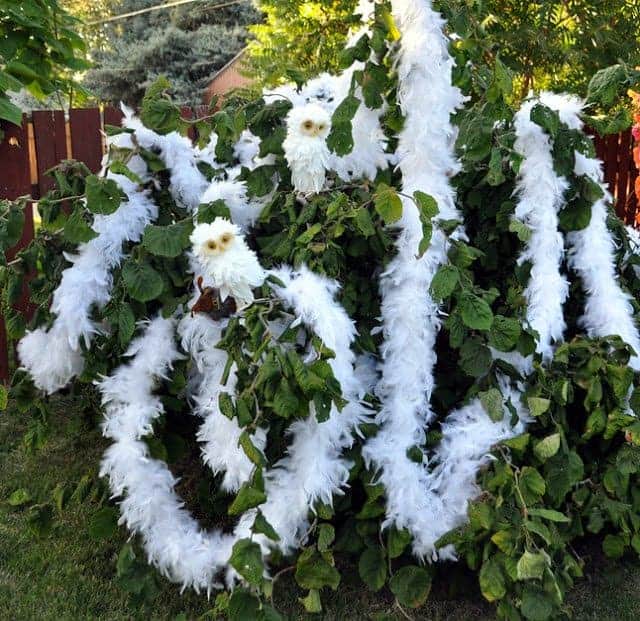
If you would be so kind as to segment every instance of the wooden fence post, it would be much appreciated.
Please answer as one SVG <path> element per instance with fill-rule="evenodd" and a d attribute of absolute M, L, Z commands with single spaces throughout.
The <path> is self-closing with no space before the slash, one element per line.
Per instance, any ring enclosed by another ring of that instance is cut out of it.
<path fill-rule="evenodd" d="M 2 168 L 2 175 L 0 179 L 0 198 L 13 200 L 19 197 L 29 195 L 31 191 L 29 151 L 27 117 L 23 115 L 22 125 L 18 126 L 8 123 L 0 123 L 0 128 L 4 133 L 4 138 L 0 143 L 0 161 Z M 7 260 L 13 260 L 19 250 L 27 246 L 34 236 L 32 203 L 28 202 L 25 214 L 25 221 L 22 237 L 16 246 L 7 252 Z M 9 378 L 9 353 L 4 320 L 0 316 L 0 381 L 6 382 Z M 29 315 L 27 284 L 25 284 L 21 298 L 16 308 L 19 312 Z"/>

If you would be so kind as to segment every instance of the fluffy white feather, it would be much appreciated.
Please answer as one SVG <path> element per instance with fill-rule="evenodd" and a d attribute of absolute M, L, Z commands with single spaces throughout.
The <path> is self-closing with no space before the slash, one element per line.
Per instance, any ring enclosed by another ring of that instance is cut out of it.
<path fill-rule="evenodd" d="M 259 509 L 281 537 L 277 545 L 286 553 L 303 544 L 308 526 L 308 516 L 316 501 L 332 504 L 333 495 L 341 492 L 348 480 L 350 464 L 341 453 L 354 442 L 353 433 L 369 414 L 359 398 L 365 391 L 354 370 L 355 356 L 350 348 L 356 333 L 353 322 L 335 299 L 338 283 L 313 273 L 303 266 L 298 272 L 285 267 L 272 271 L 285 287 L 275 287 L 276 292 L 293 310 L 298 319 L 322 339 L 323 343 L 335 352 L 335 358 L 329 361 L 336 379 L 340 382 L 343 396 L 348 401 L 340 413 L 333 405 L 328 421 L 318 424 L 313 407 L 308 418 L 293 423 L 288 431 L 291 439 L 286 456 L 265 474 L 265 489 L 267 500 Z M 242 517 L 235 532 L 238 537 L 247 536 L 255 515 L 253 510 Z M 256 536 L 265 551 L 275 544 L 262 536 Z"/>
<path fill-rule="evenodd" d="M 297 191 L 305 193 L 319 193 L 324 186 L 326 171 L 329 165 L 329 152 L 326 141 L 331 125 L 331 118 L 324 108 L 316 104 L 308 104 L 301 107 L 293 107 L 287 116 L 287 134 L 283 144 L 284 153 L 291 171 L 292 184 Z"/>
<path fill-rule="evenodd" d="M 256 255 L 247 245 L 238 226 L 223 218 L 219 217 L 209 224 L 200 224 L 195 227 L 190 237 L 193 248 L 193 252 L 202 265 L 204 273 L 212 280 L 214 286 L 219 289 L 222 300 L 230 295 L 234 297 L 239 308 L 250 304 L 253 300 L 253 294 L 252 289 L 261 285 L 265 277 L 265 273 L 259 263 Z"/>
<path fill-rule="evenodd" d="M 161 400 L 152 393 L 157 380 L 166 376 L 172 365 L 180 356 L 175 347 L 174 321 L 158 317 L 149 323 L 142 336 L 132 342 L 129 352 L 131 362 L 120 367 L 108 378 L 99 383 L 105 409 L 104 435 L 115 441 L 106 452 L 101 465 L 101 476 L 108 476 L 113 495 L 120 499 L 121 520 L 131 532 L 139 534 L 150 562 L 171 580 L 188 587 L 209 592 L 215 584 L 215 576 L 226 564 L 231 554 L 234 538 L 217 530 L 209 533 L 202 530 L 175 493 L 174 488 L 177 482 L 164 462 L 152 459 L 142 437 L 152 432 L 152 423 L 163 411 Z"/>
<path fill-rule="evenodd" d="M 527 300 L 527 321 L 540 334 L 536 349 L 548 361 L 553 353 L 553 343 L 562 340 L 565 326 L 563 315 L 563 305 L 568 293 L 568 282 L 560 270 L 564 254 L 564 240 L 558 229 L 558 212 L 564 204 L 564 194 L 568 187 L 568 181 L 555 173 L 550 140 L 541 127 L 530 120 L 531 110 L 540 100 L 532 99 L 522 106 L 515 118 L 516 139 L 515 150 L 525 158 L 519 173 L 516 189 L 519 197 L 515 212 L 515 217 L 524 222 L 531 230 L 531 238 L 518 260 L 520 264 L 529 261 L 532 265 L 530 279 L 524 293 Z M 543 103 L 552 103 L 550 97 Z"/>
<path fill-rule="evenodd" d="M 435 225 L 430 248 L 418 259 L 418 247 L 422 237 L 422 228 L 417 208 L 411 200 L 405 199 L 396 248 L 397 252 L 381 281 L 384 344 L 382 348 L 382 376 L 377 391 L 383 405 L 377 417 L 381 431 L 364 446 L 363 453 L 366 462 L 374 466 L 387 492 L 387 517 L 384 524 L 408 529 L 414 537 L 414 552 L 421 558 L 432 551 L 429 524 L 425 517 L 428 498 L 425 466 L 409 460 L 406 452 L 411 446 L 424 444 L 426 427 L 434 419 L 429 403 L 434 384 L 433 369 L 436 359 L 434 347 L 440 324 L 437 304 L 428 293 L 432 279 L 438 268 L 446 260 L 447 238 Z M 433 196 L 439 205 L 439 218 L 460 220 L 449 179 L 459 168 L 453 153 L 455 133 L 450 118 L 463 101 L 460 91 L 452 85 L 453 61 L 448 53 L 448 43 L 442 32 L 443 21 L 427 1 L 395 0 L 392 4 L 393 15 L 402 34 L 399 67 L 399 101 L 406 118 L 398 143 L 399 166 L 403 177 L 403 192 L 409 196 L 418 189 Z"/>
<path fill-rule="evenodd" d="M 72 265 L 63 272 L 60 284 L 54 293 L 51 308 L 56 318 L 49 332 L 42 327 L 27 333 L 17 346 L 22 366 L 30 373 L 37 387 L 50 394 L 65 386 L 83 367 L 81 344 L 89 346 L 94 335 L 102 329 L 90 318 L 93 306 L 102 307 L 110 300 L 112 281 L 112 270 L 120 265 L 123 258 L 123 244 L 128 241 L 138 242 L 146 226 L 157 218 L 157 209 L 149 194 L 124 176 L 108 173 L 108 177 L 116 181 L 129 199 L 111 215 L 95 215 L 92 227 L 99 236 L 78 247 L 77 254 L 66 257 Z"/>

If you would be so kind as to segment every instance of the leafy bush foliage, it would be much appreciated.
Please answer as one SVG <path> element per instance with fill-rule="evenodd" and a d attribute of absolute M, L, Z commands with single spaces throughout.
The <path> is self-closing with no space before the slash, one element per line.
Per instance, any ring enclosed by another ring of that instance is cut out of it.
<path fill-rule="evenodd" d="M 22 114 L 20 108 L 11 102 L 8 93 L 25 89 L 37 99 L 42 100 L 54 93 L 69 93 L 78 88 L 72 77 L 73 72 L 85 69 L 89 66 L 85 59 L 86 50 L 84 42 L 76 32 L 77 23 L 60 5 L 56 0 L 27 0 L 18 3 L 7 0 L 0 2 L 0 59 L 2 66 L 0 73 L 0 118 L 15 124 L 21 124 Z"/>
<path fill-rule="evenodd" d="M 606 555 L 617 558 L 629 551 L 640 552 L 640 395 L 637 378 L 628 364 L 632 351 L 619 337 L 587 338 L 578 323 L 586 293 L 578 275 L 565 265 L 572 284 L 565 310 L 568 326 L 565 340 L 548 364 L 537 355 L 531 375 L 523 379 L 507 361 L 493 358 L 490 349 L 533 356 L 537 336 L 524 322 L 531 264 L 517 264 L 517 257 L 532 232 L 514 217 L 514 187 L 523 156 L 515 151 L 512 72 L 497 58 L 492 69 L 471 80 L 462 64 L 454 77 L 473 100 L 456 118 L 461 171 L 453 180 L 469 240 L 454 239 L 430 289 L 447 316 L 438 340 L 433 406 L 441 423 L 453 406 L 478 396 L 490 417 L 502 418 L 501 374 L 524 383 L 523 401 L 534 419 L 526 432 L 495 447 L 495 460 L 479 474 L 483 492 L 468 508 L 468 524 L 443 536 L 438 547 L 454 544 L 460 558 L 476 573 L 483 596 L 496 604 L 500 618 L 541 621 L 561 616 L 564 596 L 584 567 L 573 544 L 590 535 L 599 537 Z M 357 325 L 356 351 L 376 357 L 383 339 L 376 329 L 381 305 L 375 282 L 394 254 L 394 224 L 402 215 L 399 172 L 390 166 L 372 180 L 348 183 L 333 175 L 326 190 L 301 200 L 292 187 L 282 147 L 290 101 L 281 98 L 270 102 L 227 100 L 220 111 L 194 123 L 203 149 L 213 131 L 217 134 L 216 159 L 220 165 L 237 165 L 234 147 L 246 128 L 260 138 L 260 156 L 273 156 L 270 162 L 241 172 L 251 199 L 269 198 L 247 238 L 266 267 L 307 264 L 311 270 L 340 281 L 339 301 Z M 320 424 L 332 403 L 341 406 L 341 391 L 328 363 L 334 354 L 312 333 L 291 327 L 275 340 L 266 328 L 281 310 L 269 295 L 274 282 L 267 282 L 241 318 L 230 319 L 220 346 L 237 366 L 236 401 L 221 399 L 221 411 L 241 427 L 240 445 L 256 469 L 235 496 L 220 489 L 220 477 L 201 470 L 198 481 L 181 489 L 204 521 L 227 524 L 231 517 L 264 503 L 264 469 L 285 454 L 285 430 L 313 410 Z M 342 564 L 355 563 L 362 581 L 375 592 L 387 585 L 402 608 L 419 607 L 427 598 L 437 570 L 417 564 L 411 553 L 409 531 L 380 527 L 385 517 L 385 490 L 361 459 L 361 443 L 378 432 L 375 424 L 361 425 L 363 438 L 347 453 L 351 463 L 348 493 L 316 506 L 307 543 L 294 561 L 272 553 L 271 564 L 294 570 L 307 612 L 321 612 L 324 591 L 340 588 Z M 126 242 L 126 261 L 114 270 L 110 302 L 93 310 L 95 319 L 108 327 L 84 353 L 85 367 L 74 388 L 91 396 L 93 382 L 119 366 L 132 339 L 142 330 L 136 322 L 160 313 L 167 317 L 187 303 L 192 279 L 185 254 L 193 217 L 171 192 L 171 171 L 158 153 L 135 144 L 130 148 L 111 148 L 109 168 L 137 183 L 140 179 L 128 164 L 141 155 L 152 178 L 145 184 L 160 212 L 138 242 Z M 1 272 L 3 313 L 12 339 L 24 334 L 25 323 L 12 309 L 26 275 L 36 273 L 29 289 L 38 311 L 29 327 L 50 324 L 49 300 L 67 264 L 63 254 L 94 237 L 93 217 L 127 208 L 115 181 L 91 174 L 80 164 L 68 161 L 53 172 L 58 188 L 41 201 L 42 227 L 33 243 Z M 393 151 L 404 120 L 397 104 L 393 56 L 397 34 L 386 5 L 378 5 L 373 29 L 343 55 L 345 66 L 362 59 L 350 94 L 336 109 L 328 142 L 335 153 L 351 151 L 356 85 L 371 109 L 388 102 L 383 125 Z M 603 190 L 574 172 L 576 153 L 593 154 L 590 140 L 565 125 L 554 110 L 539 104 L 532 109 L 531 118 L 551 139 L 555 169 L 568 180 L 567 203 L 559 217 L 565 233 L 584 229 Z M 192 466 L 197 449 L 191 439 L 186 390 L 193 363 L 182 359 L 157 388 L 165 410 L 145 439 L 151 457 L 168 462 L 177 473 Z M 236 619 L 280 619 L 272 603 L 278 575 L 266 579 L 260 545 L 248 537 L 235 543 L 229 564 L 244 578 L 244 586 L 218 594 L 215 611 Z M 161 136 L 188 126 L 166 94 L 166 82 L 158 81 L 143 100 L 142 120 Z M 17 372 L 10 391 L 18 406 L 35 414 L 29 444 L 46 442 L 47 399 L 36 391 L 28 375 Z M 623 287 L 634 295 L 634 312 L 638 310 L 640 260 L 634 253 L 624 228 L 612 213 L 608 224 L 617 242 L 616 266 Z M 118 561 L 117 573 L 134 596 L 151 595 L 156 588 L 134 547 L 126 545 Z M 428 250 L 433 225 L 450 232 L 458 223 L 439 220 L 433 198 L 415 193 L 424 233 L 420 252 Z M 0 240 L 5 251 L 19 238 L 23 204 L 3 204 Z M 229 215 L 229 205 L 217 200 L 197 207 L 198 223 Z M 96 536 L 109 536 L 115 513 L 107 506 L 91 528 Z M 418 460 L 436 448 L 441 435 L 434 425 L 424 446 L 409 452 Z M 279 536 L 259 511 L 251 530 L 275 541 Z M 258 423 L 270 423 L 265 452 L 250 440 Z M 609 92 L 617 77 L 599 74 L 591 90 Z M 210 181 L 226 173 L 200 161 L 199 170 Z M 299 338 L 314 351 L 313 360 L 303 359 Z M 371 394 L 367 402 L 374 410 L 380 403 Z M 15 503 L 28 502 L 16 492 Z"/>

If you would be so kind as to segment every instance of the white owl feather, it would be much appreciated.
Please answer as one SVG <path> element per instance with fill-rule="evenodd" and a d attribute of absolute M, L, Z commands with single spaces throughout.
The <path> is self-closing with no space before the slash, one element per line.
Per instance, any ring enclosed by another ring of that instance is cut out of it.
<path fill-rule="evenodd" d="M 318 104 L 313 103 L 293 108 L 287 116 L 287 136 L 283 143 L 283 149 L 291 171 L 292 183 L 296 190 L 306 194 L 320 192 L 324 186 L 326 171 L 329 167 L 330 155 L 326 142 L 330 130 L 331 120 L 329 113 Z"/>
<path fill-rule="evenodd" d="M 195 227 L 190 237 L 195 257 L 199 260 L 206 276 L 210 278 L 214 287 L 218 288 L 223 302 L 229 294 L 235 299 L 238 309 L 248 305 L 254 300 L 252 289 L 261 285 L 265 278 L 265 273 L 258 261 L 256 254 L 247 245 L 239 227 L 224 218 L 217 217 L 211 224 L 200 224 Z"/>

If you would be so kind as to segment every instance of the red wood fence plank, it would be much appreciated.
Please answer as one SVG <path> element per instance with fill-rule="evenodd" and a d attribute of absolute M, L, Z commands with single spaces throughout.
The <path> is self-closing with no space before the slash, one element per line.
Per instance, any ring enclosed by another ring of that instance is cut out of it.
<path fill-rule="evenodd" d="M 615 187 L 617 176 L 619 134 L 613 134 L 605 138 L 605 144 L 606 144 L 604 173 L 605 181 L 608 185 L 613 195 L 615 192 Z"/>
<path fill-rule="evenodd" d="M 20 127 L 7 123 L 0 123 L 0 127 L 4 132 L 4 138 L 0 143 L 0 162 L 2 162 L 2 175 L 0 179 L 0 198 L 12 200 L 29 194 L 31 189 L 30 178 L 29 153 L 27 122 L 26 116 L 23 116 L 23 121 Z M 25 223 L 22 238 L 16 246 L 7 252 L 7 260 L 13 259 L 18 251 L 29 243 L 33 237 L 33 215 L 31 203 L 27 203 L 27 208 L 25 214 Z M 0 316 L 0 377 L 0 381 L 5 381 L 9 379 L 8 348 L 4 323 Z M 26 286 L 17 309 L 28 315 L 27 300 L 27 291 Z"/>
<path fill-rule="evenodd" d="M 72 155 L 73 159 L 84 162 L 93 173 L 99 172 L 103 153 L 102 139 L 100 134 L 101 126 L 100 110 L 96 108 L 90 109 L 70 109 L 69 115 L 71 134 Z"/>
<path fill-rule="evenodd" d="M 66 130 L 64 112 L 60 110 L 55 111 L 33 111 L 32 116 L 37 164 L 39 197 L 43 196 L 54 187 L 54 179 L 44 173 L 68 157 L 67 152 Z"/>
<path fill-rule="evenodd" d="M 103 114 L 104 124 L 105 125 L 121 126 L 124 115 L 121 109 L 109 106 L 104 108 Z"/>

